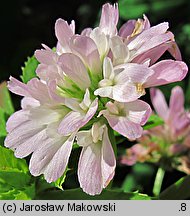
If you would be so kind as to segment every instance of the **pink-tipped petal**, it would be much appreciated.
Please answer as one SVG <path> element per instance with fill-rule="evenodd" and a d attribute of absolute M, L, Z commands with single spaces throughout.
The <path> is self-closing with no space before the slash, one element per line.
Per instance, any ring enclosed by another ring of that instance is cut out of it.
<path fill-rule="evenodd" d="M 181 53 L 178 46 L 176 42 L 174 41 L 173 43 L 172 41 L 168 50 L 170 53 L 176 60 L 181 61 L 182 59 Z"/>
<path fill-rule="evenodd" d="M 7 136 L 5 140 L 5 146 L 9 148 L 14 149 L 16 148 L 27 140 L 34 136 L 39 132 L 44 129 L 44 126 L 40 125 L 36 125 L 34 122 L 28 121 L 24 121 L 10 132 Z"/>
<path fill-rule="evenodd" d="M 146 66 L 147 65 L 143 65 L 134 63 L 127 63 L 123 65 L 123 71 L 119 73 L 118 74 L 115 78 L 115 81 L 120 84 L 127 82 L 129 80 L 133 82 L 135 84 L 143 84 L 148 78 L 154 74 L 154 71 Z M 119 67 L 121 67 L 120 65 Z"/>
<path fill-rule="evenodd" d="M 113 177 L 115 173 L 116 161 L 113 149 L 110 141 L 108 135 L 108 131 L 107 127 L 105 127 L 103 135 L 102 150 L 102 159 L 101 163 L 102 171 L 103 184 L 103 188 L 106 188 L 108 184 L 109 184 Z"/>
<path fill-rule="evenodd" d="M 135 39 L 130 42 L 128 46 L 130 50 L 135 49 L 133 48 L 140 46 L 141 44 L 141 46 L 147 42 L 148 45 L 149 41 L 150 40 L 155 37 L 159 36 L 160 38 L 161 39 L 164 35 L 169 27 L 167 22 L 165 22 L 160 24 L 159 24 L 150 28 L 145 31 L 143 31 L 141 35 L 140 33 Z"/>
<path fill-rule="evenodd" d="M 21 101 L 21 108 L 24 110 L 30 108 L 41 106 L 40 105 L 39 101 L 38 101 L 35 99 L 28 97 L 24 97 Z"/>
<path fill-rule="evenodd" d="M 136 20 L 130 20 L 128 21 L 124 24 L 122 25 L 119 31 L 119 36 L 124 37 L 122 38 L 126 38 L 131 35 L 135 27 Z"/>
<path fill-rule="evenodd" d="M 44 176 L 47 182 L 53 182 L 57 180 L 58 178 L 62 176 L 66 169 L 68 163 L 69 157 L 71 153 L 72 147 L 74 140 L 75 134 L 72 134 L 62 145 L 59 149 L 55 154 L 45 169 L 44 174 Z"/>
<path fill-rule="evenodd" d="M 9 90 L 16 94 L 27 97 L 32 98 L 38 101 L 42 104 L 47 103 L 51 104 L 53 101 L 49 94 L 47 86 L 45 83 L 36 78 L 31 79 L 27 84 L 25 84 L 12 77 L 10 77 L 10 81 L 8 82 L 8 86 Z"/>
<path fill-rule="evenodd" d="M 185 112 L 184 107 L 184 96 L 182 88 L 179 86 L 177 86 L 173 88 L 171 94 L 169 108 L 170 106 L 169 114 L 169 118 L 168 123 L 170 126 L 174 136 L 178 136 L 181 135 L 186 132 L 190 124 L 190 119 L 187 113 Z"/>
<path fill-rule="evenodd" d="M 163 43 L 165 44 L 162 44 L 151 49 L 150 49 L 147 51 L 139 55 L 135 58 L 132 61 L 132 62 L 140 64 L 144 62 L 145 60 L 150 59 L 150 63 L 151 65 L 155 63 L 166 51 L 171 46 L 167 43 Z"/>
<path fill-rule="evenodd" d="M 80 156 L 78 168 L 78 176 L 80 185 L 84 192 L 89 193 L 87 194 L 94 195 L 99 194 L 102 192 L 103 188 L 107 187 L 107 186 L 113 177 L 114 175 L 116 163 L 115 156 L 108 135 L 107 127 L 106 126 L 102 128 L 104 133 L 100 136 L 102 140 L 97 143 L 93 143 L 93 139 L 91 136 L 91 142 L 89 137 L 88 141 L 87 139 L 88 145 L 82 143 L 83 147 L 83 148 Z M 82 135 L 87 135 L 82 132 L 78 132 L 82 134 L 76 139 L 81 142 L 83 140 Z M 91 134 L 91 130 L 87 132 L 87 133 Z"/>
<path fill-rule="evenodd" d="M 101 69 L 101 65 L 99 53 L 97 47 L 95 43 L 90 37 L 84 36 L 76 36 L 74 37 L 73 37 L 70 45 L 73 52 L 74 53 L 79 56 L 80 56 L 86 66 L 89 67 L 90 70 L 95 73 L 100 73 Z"/>
<path fill-rule="evenodd" d="M 106 117 L 111 127 L 116 131 L 122 135 L 126 137 L 131 140 L 134 140 L 140 137 L 141 137 L 142 133 L 143 133 L 143 129 L 142 128 L 139 124 L 135 123 L 132 122 L 125 117 L 121 117 L 109 116 L 107 117 Z"/>
<path fill-rule="evenodd" d="M 29 139 L 24 140 L 21 144 L 16 147 L 15 152 L 16 153 L 14 153 L 17 158 L 23 158 L 29 155 L 35 151 L 35 150 L 39 148 L 39 143 L 43 143 L 47 137 L 46 130 L 44 129 L 45 130 L 40 130 L 40 131 L 33 134 L 33 136 L 29 137 L 27 138 Z"/>
<path fill-rule="evenodd" d="M 40 80 L 36 78 L 34 78 L 30 80 L 27 84 L 28 90 L 31 96 L 32 97 L 37 100 L 41 102 L 42 104 L 46 103 L 48 104 L 55 103 L 52 100 L 52 99 L 49 94 L 47 85 L 43 82 Z"/>
<path fill-rule="evenodd" d="M 69 41 L 74 34 L 72 26 L 69 26 L 67 22 L 66 21 L 62 19 L 58 19 L 55 24 L 55 33 L 58 40 L 61 44 L 63 48 L 68 49 L 68 47 Z"/>
<path fill-rule="evenodd" d="M 150 59 L 151 61 L 151 65 L 155 63 L 166 51 L 169 51 L 170 53 L 176 60 L 181 61 L 182 59 L 180 51 L 176 43 L 176 42 L 171 41 L 171 42 L 164 43 L 150 49 L 134 58 L 132 61 L 132 62 L 141 64 L 143 62 L 147 59 Z"/>
<path fill-rule="evenodd" d="M 39 62 L 47 65 L 55 64 L 57 59 L 57 54 L 55 53 L 51 50 L 47 50 L 41 49 L 43 50 L 36 50 L 35 52 L 35 56 Z"/>
<path fill-rule="evenodd" d="M 25 122 L 29 120 L 29 113 L 26 109 L 26 112 L 25 110 L 21 110 L 19 111 L 18 111 L 11 115 L 8 120 L 6 124 L 6 129 L 8 133 L 9 133 L 14 130 L 14 129 L 18 127 Z"/>
<path fill-rule="evenodd" d="M 117 29 L 116 27 L 118 22 L 119 14 L 118 9 L 118 5 L 116 4 L 113 6 L 108 3 L 104 5 L 103 4 L 101 17 L 100 21 L 100 25 L 99 26 L 102 31 L 107 35 L 113 36 L 114 35 L 117 33 Z"/>
<path fill-rule="evenodd" d="M 174 82 L 181 81 L 186 75 L 188 71 L 187 65 L 184 62 L 171 60 L 163 60 L 151 66 L 151 69 L 154 70 L 154 74 L 148 78 L 147 83 L 146 81 L 145 87 L 151 87 L 158 86 Z"/>
<path fill-rule="evenodd" d="M 60 124 L 58 130 L 59 133 L 65 136 L 66 136 L 72 133 L 73 132 L 77 131 L 87 123 L 94 115 L 95 114 L 98 107 L 98 99 L 95 99 L 92 103 L 88 110 L 86 114 L 74 111 L 69 112 L 64 118 Z"/>
<path fill-rule="evenodd" d="M 89 37 L 92 31 L 92 28 L 85 28 L 81 33 L 82 36 L 88 36 Z"/>
<path fill-rule="evenodd" d="M 141 97 L 143 94 L 144 96 L 144 92 L 138 92 L 136 86 L 133 84 L 126 82 L 125 84 L 117 85 L 114 86 L 112 92 L 113 90 L 113 95 L 114 96 L 110 97 L 116 101 L 121 102 L 129 102 L 134 101 Z"/>
<path fill-rule="evenodd" d="M 21 82 L 13 77 L 10 77 L 10 81 L 8 83 L 8 89 L 12 92 L 18 95 L 23 96 L 29 97 L 30 95 L 29 91 L 28 90 L 28 86 L 25 84 Z"/>
<path fill-rule="evenodd" d="M 157 35 L 149 39 L 149 40 L 147 39 L 143 42 L 139 42 L 139 44 L 136 44 L 137 48 L 136 46 L 136 51 L 132 57 L 132 59 L 136 57 L 141 54 L 146 52 L 153 48 L 158 46 L 162 44 L 172 40 L 174 36 L 173 35 L 171 32 L 167 32 L 167 33 L 161 35 Z M 131 48 L 130 43 L 128 46 L 131 51 Z M 140 34 L 141 35 L 144 33 Z M 139 45 L 142 44 L 141 46 Z"/>
<path fill-rule="evenodd" d="M 57 84 L 55 80 L 52 80 L 47 83 L 48 92 L 53 101 L 64 104 L 65 102 L 65 98 L 64 98 L 60 96 L 56 93 L 57 91 Z"/>
<path fill-rule="evenodd" d="M 142 134 L 143 130 L 141 126 L 145 124 L 149 117 L 151 113 L 151 109 L 149 105 L 141 100 L 137 100 L 137 101 L 127 103 L 123 103 L 115 102 L 114 103 L 108 102 L 107 106 L 108 110 L 106 110 L 102 111 L 102 113 L 108 121 L 111 127 L 118 132 L 124 136 L 132 140 L 139 138 Z M 121 115 L 113 113 L 112 114 L 112 110 L 109 110 L 110 105 L 108 108 L 109 103 L 113 104 L 114 105 L 118 108 L 119 112 L 124 113 Z"/>
<path fill-rule="evenodd" d="M 170 107 L 170 112 L 174 114 L 175 115 L 176 113 L 183 112 L 184 110 L 184 94 L 182 88 L 179 86 L 177 86 L 173 88 L 171 92 L 169 107 Z"/>
<path fill-rule="evenodd" d="M 120 36 L 127 39 L 127 42 L 129 42 L 135 38 L 133 37 L 135 37 L 139 34 L 145 30 L 149 29 L 150 27 L 150 23 L 148 19 L 144 14 L 143 16 L 144 20 L 140 19 L 139 18 L 136 22 L 136 20 L 130 20 L 127 22 L 120 28 L 119 33 Z"/>
<path fill-rule="evenodd" d="M 89 87 L 91 82 L 87 71 L 82 61 L 78 56 L 71 53 L 63 53 L 59 58 L 59 64 L 61 68 L 67 76 L 75 82 L 80 88 L 85 89 Z"/>
<path fill-rule="evenodd" d="M 78 169 L 78 177 L 80 185 L 80 186 L 83 190 L 85 192 L 91 195 L 100 194 L 103 188 L 102 182 L 101 163 L 101 145 L 92 144 L 92 145 L 85 147 L 83 147 L 79 160 Z"/>
<path fill-rule="evenodd" d="M 155 110 L 158 115 L 166 121 L 168 118 L 169 111 L 168 106 L 166 102 L 165 98 L 163 94 L 159 89 L 151 88 L 150 91 L 151 100 Z"/>
<path fill-rule="evenodd" d="M 29 169 L 32 175 L 37 176 L 38 176 L 44 173 L 46 169 L 46 168 L 58 150 L 61 148 L 62 144 L 64 144 L 65 140 L 64 138 L 62 141 L 59 138 L 58 140 L 50 138 L 48 138 L 42 142 L 39 147 L 39 148 L 34 151 L 30 160 Z"/>
<path fill-rule="evenodd" d="M 128 114 L 128 119 L 133 122 L 138 124 L 143 125 L 146 123 L 152 112 L 151 108 L 150 108 L 149 104 L 141 100 L 138 100 L 128 103 L 125 104 L 125 109 Z"/>

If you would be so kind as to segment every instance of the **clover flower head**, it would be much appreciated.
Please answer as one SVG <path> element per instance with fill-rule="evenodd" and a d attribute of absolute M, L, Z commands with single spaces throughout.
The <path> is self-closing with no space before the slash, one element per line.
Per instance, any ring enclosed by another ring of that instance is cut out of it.
<path fill-rule="evenodd" d="M 152 88 L 150 92 L 151 96 L 152 103 L 157 114 L 164 120 L 164 124 L 159 126 L 155 127 L 143 132 L 143 136 L 139 139 L 137 144 L 126 150 L 126 155 L 124 155 L 121 161 L 124 164 L 132 165 L 137 162 L 143 162 L 147 161 L 155 163 L 162 162 L 164 158 L 168 158 L 170 162 L 169 168 L 175 168 L 190 174 L 189 163 L 190 159 L 189 156 L 190 148 L 189 144 L 190 136 L 190 117 L 189 112 L 185 110 L 184 105 L 184 96 L 182 88 L 177 86 L 172 89 L 169 105 L 169 108 L 168 106 L 164 97 L 164 96 L 160 90 Z"/>
<path fill-rule="evenodd" d="M 93 195 L 101 193 L 102 189 L 106 187 L 114 176 L 116 161 L 108 131 L 113 129 L 132 140 L 139 138 L 143 132 L 142 125 L 145 124 L 151 113 L 150 104 L 138 99 L 146 93 L 146 88 L 157 86 L 181 80 L 187 75 L 187 66 L 181 59 L 180 52 L 174 40 L 174 36 L 168 29 L 168 23 L 164 23 L 151 27 L 148 19 L 145 15 L 142 19 L 128 21 L 117 31 L 117 25 L 119 16 L 117 4 L 105 4 L 102 8 L 102 12 L 99 25 L 95 29 L 89 28 L 85 29 L 79 34 L 75 34 L 75 21 L 69 23 L 62 19 L 58 19 L 55 24 L 55 32 L 57 43 L 55 51 L 43 44 L 43 48 L 35 52 L 35 56 L 39 62 L 36 72 L 38 78 L 34 78 L 25 84 L 12 77 L 8 84 L 9 91 L 24 97 L 21 104 L 23 108 L 11 116 L 7 123 L 8 135 L 4 144 L 15 151 L 15 156 L 21 158 L 32 154 L 29 168 L 33 176 L 43 175 L 48 182 L 52 182 L 61 177 L 67 166 L 75 139 L 82 148 L 78 169 L 79 184 L 86 193 Z M 165 60 L 155 63 L 167 49 L 177 60 Z"/>

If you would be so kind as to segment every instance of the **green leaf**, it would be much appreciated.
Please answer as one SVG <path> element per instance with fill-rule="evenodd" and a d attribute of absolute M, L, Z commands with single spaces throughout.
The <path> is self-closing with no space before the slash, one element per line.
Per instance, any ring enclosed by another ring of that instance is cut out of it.
<path fill-rule="evenodd" d="M 0 200 L 29 200 L 34 199 L 35 195 L 35 185 L 34 183 L 30 185 L 22 188 L 23 189 L 19 189 L 12 187 L 11 189 L 11 187 L 6 190 L 8 191 L 3 191 L 3 193 L 0 189 Z M 2 186 L 1 184 L 0 186 Z"/>
<path fill-rule="evenodd" d="M 26 66 L 22 67 L 22 74 L 21 78 L 24 83 L 26 83 L 33 78 L 36 77 L 36 69 L 39 63 L 35 57 L 36 56 L 31 56 L 33 57 L 28 57 L 27 61 L 24 63 L 25 65 Z"/>
<path fill-rule="evenodd" d="M 6 114 L 11 115 L 14 111 L 13 105 L 12 102 L 9 91 L 7 87 L 7 83 L 5 82 L 4 82 L 0 84 L 0 106 Z"/>
<path fill-rule="evenodd" d="M 28 167 L 25 160 L 23 159 L 18 159 L 14 156 L 13 151 L 10 150 L 1 146 L 0 147 L 0 171 L 8 170 L 9 171 L 11 169 L 15 169 L 19 171 L 21 171 L 25 173 L 28 173 Z"/>
<path fill-rule="evenodd" d="M 182 200 L 190 198 L 190 175 L 182 178 L 172 185 L 165 190 L 160 194 L 159 199 L 164 200 Z"/>
<path fill-rule="evenodd" d="M 15 196 L 15 200 L 29 200 L 34 199 L 35 195 L 35 185 L 33 182 L 31 185 L 27 185 L 27 186 L 22 189 L 24 190 L 19 190 L 17 195 Z"/>
<path fill-rule="evenodd" d="M 7 170 L 7 169 L 5 170 L 0 170 L 0 184 L 7 184 L 14 187 L 20 188 L 24 185 L 28 184 L 29 183 L 31 178 L 28 174 L 24 173 L 23 172 L 18 170 L 19 169 L 11 169 Z"/>
<path fill-rule="evenodd" d="M 6 130 L 6 125 L 5 114 L 2 108 L 0 106 L 0 137 L 5 137 L 7 133 Z"/>
<path fill-rule="evenodd" d="M 66 169 L 63 175 L 59 178 L 53 183 L 55 186 L 56 187 L 62 190 L 63 190 L 62 184 L 64 183 L 66 176 L 67 172 L 71 169 L 67 168 Z"/>
<path fill-rule="evenodd" d="M 147 122 L 143 127 L 144 130 L 148 130 L 149 129 L 157 126 L 162 125 L 164 124 L 164 120 L 162 119 L 157 115 L 153 114 L 154 115 L 151 115 Z"/>
<path fill-rule="evenodd" d="M 0 147 L 0 199 L 33 199 L 35 194 L 35 186 L 33 182 L 32 184 L 32 179 L 28 171 L 28 167 L 25 160 L 15 158 L 15 157 L 12 151 L 1 146 Z"/>
<path fill-rule="evenodd" d="M 151 200 L 151 197 L 148 196 L 144 194 L 136 193 L 138 192 L 130 193 L 126 193 L 121 190 L 102 190 L 104 191 L 100 194 L 101 195 L 91 196 L 83 192 L 81 189 L 77 188 L 78 189 L 74 189 L 62 191 L 58 190 L 58 191 L 55 190 L 51 191 L 47 191 L 40 194 L 39 195 L 36 199 L 49 200 L 47 199 L 58 200 Z"/>

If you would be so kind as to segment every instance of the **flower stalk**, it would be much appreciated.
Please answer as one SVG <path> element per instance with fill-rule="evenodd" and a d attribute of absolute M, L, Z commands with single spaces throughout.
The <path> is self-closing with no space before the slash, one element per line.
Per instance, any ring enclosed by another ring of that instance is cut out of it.
<path fill-rule="evenodd" d="M 163 168 L 159 167 L 157 171 L 154 183 L 153 190 L 153 194 L 156 196 L 158 196 L 160 193 L 163 181 L 165 174 L 165 170 Z"/>

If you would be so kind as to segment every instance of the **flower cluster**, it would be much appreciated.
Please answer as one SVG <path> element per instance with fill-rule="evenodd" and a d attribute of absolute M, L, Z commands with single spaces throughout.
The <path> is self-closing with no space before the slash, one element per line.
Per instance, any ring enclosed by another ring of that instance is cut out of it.
<path fill-rule="evenodd" d="M 169 108 L 168 106 L 164 97 L 164 96 L 160 90 L 152 88 L 150 92 L 151 96 L 152 103 L 157 114 L 164 120 L 164 124 L 145 131 L 144 132 L 142 137 L 138 139 L 138 143 L 127 150 L 127 154 L 123 157 L 121 162 L 124 164 L 131 165 L 135 164 L 137 162 L 143 162 L 147 161 L 156 163 L 159 162 L 159 163 L 166 162 L 162 165 L 167 169 L 176 168 L 189 174 L 190 172 L 190 143 L 189 145 L 190 137 L 190 113 L 184 109 L 184 99 L 183 90 L 178 85 L 172 89 L 169 105 Z M 168 161 L 169 163 L 165 163 Z"/>
<path fill-rule="evenodd" d="M 114 130 L 131 140 L 139 138 L 143 132 L 142 125 L 145 124 L 151 113 L 150 106 L 139 98 L 145 94 L 145 89 L 153 86 L 157 86 L 181 80 L 187 75 L 187 66 L 181 59 L 180 52 L 174 40 L 174 36 L 168 29 L 168 23 L 164 23 L 151 27 L 149 21 L 146 16 L 137 20 L 130 20 L 117 31 L 118 16 L 118 5 L 104 4 L 99 25 L 95 29 L 87 28 L 80 34 L 76 34 L 74 21 L 69 24 L 62 19 L 58 19 L 55 24 L 55 34 L 58 41 L 55 51 L 43 44 L 43 49 L 35 51 L 35 56 L 40 63 L 36 71 L 38 78 L 34 78 L 25 84 L 11 77 L 8 86 L 9 90 L 24 97 L 22 101 L 22 109 L 11 116 L 7 123 L 8 135 L 4 144 L 15 151 L 15 157 L 22 158 L 32 154 L 29 167 L 31 174 L 35 176 L 43 174 L 48 183 L 58 179 L 65 172 L 72 149 L 73 144 L 75 140 L 82 149 L 78 166 L 78 177 L 81 188 L 87 193 L 93 195 L 101 193 L 102 189 L 106 187 L 114 176 L 116 161 L 108 130 Z M 156 62 L 167 49 L 176 60 L 167 60 Z"/>

